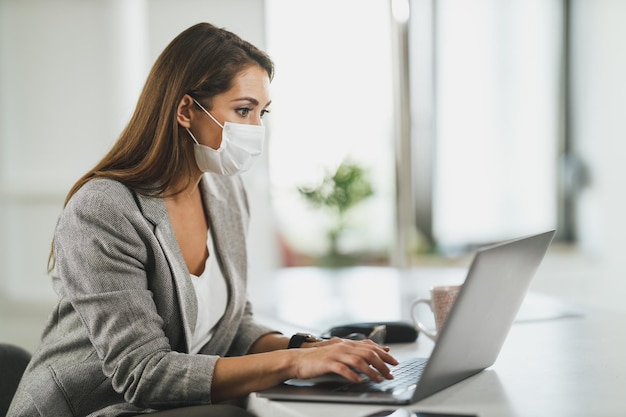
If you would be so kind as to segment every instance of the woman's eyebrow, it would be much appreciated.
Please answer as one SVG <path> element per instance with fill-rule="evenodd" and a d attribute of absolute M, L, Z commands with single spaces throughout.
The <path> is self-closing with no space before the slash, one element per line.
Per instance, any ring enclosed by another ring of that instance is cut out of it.
<path fill-rule="evenodd" d="M 241 97 L 239 98 L 233 99 L 232 102 L 243 101 L 247 101 L 256 106 L 260 105 L 259 104 L 259 101 L 256 99 L 252 97 Z M 271 100 L 264 106 L 267 107 L 271 104 Z"/>

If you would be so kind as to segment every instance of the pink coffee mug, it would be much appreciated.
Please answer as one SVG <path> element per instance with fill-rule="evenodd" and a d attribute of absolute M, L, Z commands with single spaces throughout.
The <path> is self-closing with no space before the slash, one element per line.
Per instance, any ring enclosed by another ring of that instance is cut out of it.
<path fill-rule="evenodd" d="M 431 289 L 431 299 L 420 298 L 414 301 L 411 306 L 411 314 L 416 328 L 435 342 L 446 321 L 448 315 L 456 299 L 461 288 L 461 285 L 454 285 L 452 286 L 436 286 Z M 428 305 L 434 315 L 435 321 L 436 331 L 427 328 L 417 317 L 416 306 L 422 303 Z"/>

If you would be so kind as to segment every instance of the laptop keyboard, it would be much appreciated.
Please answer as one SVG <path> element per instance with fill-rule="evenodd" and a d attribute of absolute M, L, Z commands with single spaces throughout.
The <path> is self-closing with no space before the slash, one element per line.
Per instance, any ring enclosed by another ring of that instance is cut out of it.
<path fill-rule="evenodd" d="M 394 379 L 377 383 L 368 379 L 359 383 L 352 383 L 341 386 L 334 391 L 341 392 L 382 392 L 395 391 L 401 388 L 405 388 L 417 383 L 422 374 L 427 362 L 427 358 L 413 358 L 402 362 L 395 366 L 390 368 L 391 371 L 394 376 Z"/>

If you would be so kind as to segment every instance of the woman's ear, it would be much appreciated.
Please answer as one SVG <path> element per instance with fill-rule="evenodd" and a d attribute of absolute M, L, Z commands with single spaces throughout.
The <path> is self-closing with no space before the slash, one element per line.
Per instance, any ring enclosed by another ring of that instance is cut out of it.
<path fill-rule="evenodd" d="M 190 128 L 191 124 L 192 114 L 191 108 L 194 106 L 194 102 L 192 98 L 187 94 L 185 94 L 178 104 L 177 108 L 176 117 L 178 123 L 181 127 L 186 128 Z"/>

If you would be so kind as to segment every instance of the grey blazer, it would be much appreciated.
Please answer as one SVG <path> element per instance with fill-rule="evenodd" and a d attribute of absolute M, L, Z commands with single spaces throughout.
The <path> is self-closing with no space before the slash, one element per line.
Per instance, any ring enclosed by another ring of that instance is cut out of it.
<path fill-rule="evenodd" d="M 211 403 L 210 389 L 215 364 L 219 356 L 244 355 L 258 337 L 273 331 L 254 322 L 246 291 L 247 264 L 246 239 L 249 210 L 244 188 L 239 177 L 225 177 L 206 174 L 201 181 L 201 189 L 217 251 L 218 259 L 227 283 L 229 300 L 225 313 L 209 343 L 196 355 L 187 354 L 196 319 L 196 310 L 186 311 L 181 309 L 182 300 L 196 306 L 196 297 L 163 200 L 138 195 L 117 181 L 103 179 L 91 180 L 74 195 L 59 218 L 54 239 L 56 262 L 53 284 L 59 300 L 45 327 L 41 343 L 26 371 L 7 416 L 108 416 L 149 412 L 159 409 Z"/>

